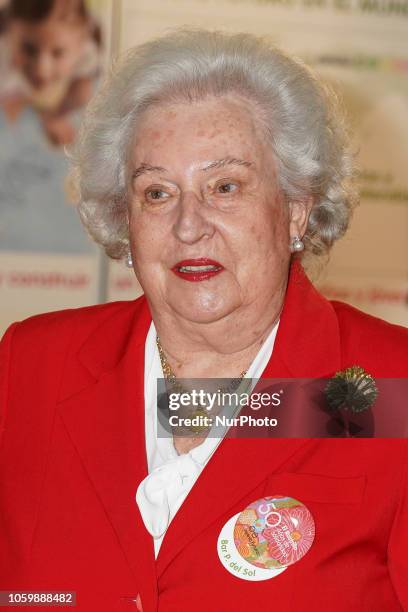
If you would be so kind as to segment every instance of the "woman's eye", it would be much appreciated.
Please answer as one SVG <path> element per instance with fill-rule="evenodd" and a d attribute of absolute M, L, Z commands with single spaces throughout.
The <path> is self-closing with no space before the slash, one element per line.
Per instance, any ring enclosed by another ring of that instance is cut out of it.
<path fill-rule="evenodd" d="M 146 195 L 148 199 L 154 200 L 156 201 L 165 199 L 169 194 L 163 190 L 159 189 L 151 189 L 146 192 Z"/>
<path fill-rule="evenodd" d="M 224 182 L 226 183 L 222 183 L 217 186 L 217 190 L 221 193 L 231 193 L 237 190 L 238 188 L 237 184 L 236 183 L 228 182 Z"/>

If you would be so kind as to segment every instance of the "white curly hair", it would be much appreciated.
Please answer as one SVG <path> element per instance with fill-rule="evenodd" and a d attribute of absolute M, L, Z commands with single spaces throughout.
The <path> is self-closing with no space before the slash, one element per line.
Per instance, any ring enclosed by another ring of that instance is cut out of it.
<path fill-rule="evenodd" d="M 326 255 L 333 243 L 346 232 L 357 197 L 354 179 L 354 158 L 341 107 L 334 91 L 322 82 L 301 60 L 291 57 L 264 39 L 247 33 L 231 34 L 200 29 L 180 29 L 131 49 L 118 61 L 104 83 L 87 108 L 76 142 L 69 154 L 79 203 L 79 214 L 91 237 L 104 247 L 108 256 L 115 259 L 124 258 L 129 251 L 129 236 L 127 204 L 129 161 L 137 125 L 147 107 L 156 104 L 197 101 L 206 97 L 237 93 L 250 101 L 255 118 L 261 122 L 270 143 L 277 169 L 278 181 L 286 201 L 313 198 L 313 204 L 304 240 L 306 254 Z"/>

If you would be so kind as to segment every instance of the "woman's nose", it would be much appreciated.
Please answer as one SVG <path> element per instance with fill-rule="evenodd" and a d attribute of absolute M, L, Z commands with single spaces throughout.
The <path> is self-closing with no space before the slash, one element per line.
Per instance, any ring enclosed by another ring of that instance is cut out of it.
<path fill-rule="evenodd" d="M 214 233 L 215 229 L 212 223 L 208 217 L 208 212 L 206 209 L 205 202 L 201 199 L 193 192 L 188 192 L 181 195 L 179 204 L 177 217 L 173 227 L 173 233 L 179 240 L 186 243 L 193 244 L 205 237 L 210 238 Z"/>

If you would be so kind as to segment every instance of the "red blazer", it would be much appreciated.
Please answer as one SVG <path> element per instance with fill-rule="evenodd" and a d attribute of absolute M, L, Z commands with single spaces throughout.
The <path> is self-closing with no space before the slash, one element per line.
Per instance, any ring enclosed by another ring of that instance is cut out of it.
<path fill-rule="evenodd" d="M 144 431 L 144 343 L 151 318 L 145 297 L 136 300 L 44 314 L 10 326 L 1 343 L 0 562 L 0 590 L 76 591 L 78 611 L 112 612 L 123 608 L 165 612 L 246 612 L 253 610 L 356 612 L 395 612 L 408 609 L 408 550 L 407 443 L 401 439 L 224 439 L 170 525 L 155 563 L 152 540 L 143 524 L 134 497 L 138 485 L 147 473 Z M 331 376 L 338 370 L 357 363 L 375 376 L 408 377 L 408 331 L 357 311 L 344 303 L 327 301 L 313 287 L 297 263 L 292 268 L 275 348 L 263 377 Z M 274 579 L 251 583 L 229 574 L 220 563 L 216 549 L 218 535 L 226 521 L 256 499 L 277 493 L 286 494 L 304 502 L 314 516 L 316 531 L 314 544 L 303 558 Z"/>

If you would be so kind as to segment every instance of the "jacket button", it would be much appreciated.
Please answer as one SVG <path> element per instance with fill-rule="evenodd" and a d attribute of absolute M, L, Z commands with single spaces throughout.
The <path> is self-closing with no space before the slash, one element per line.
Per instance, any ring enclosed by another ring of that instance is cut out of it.
<path fill-rule="evenodd" d="M 119 601 L 120 601 L 120 609 L 122 609 L 126 608 L 130 610 L 131 609 L 135 610 L 136 608 L 139 612 L 143 612 L 143 608 L 140 595 L 139 593 L 135 596 L 133 596 L 121 597 Z"/>

